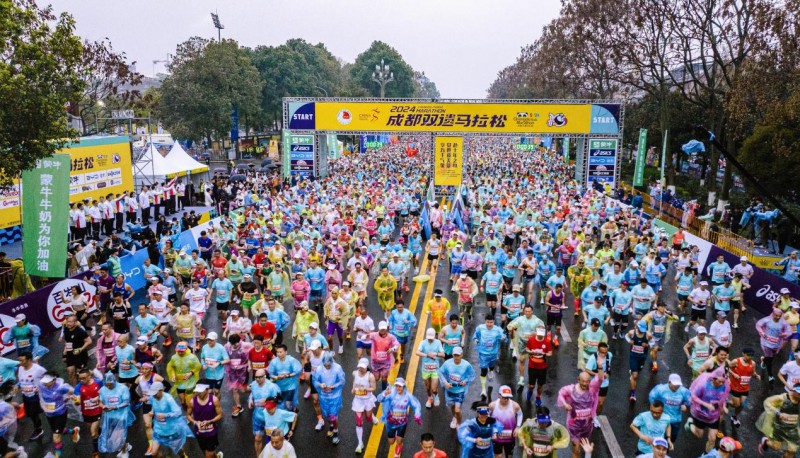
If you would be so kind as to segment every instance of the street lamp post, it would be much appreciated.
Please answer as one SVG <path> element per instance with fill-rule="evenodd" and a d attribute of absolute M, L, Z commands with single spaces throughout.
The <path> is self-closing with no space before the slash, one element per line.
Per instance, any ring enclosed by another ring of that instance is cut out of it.
<path fill-rule="evenodd" d="M 390 71 L 390 66 L 385 64 L 382 58 L 380 65 L 375 65 L 375 70 L 372 74 L 372 80 L 379 84 L 380 88 L 380 98 L 385 98 L 385 85 L 390 82 L 394 81 L 393 72 Z"/>
<path fill-rule="evenodd" d="M 98 111 L 105 107 L 104 101 L 100 100 L 96 102 L 95 113 L 95 135 L 99 135 L 99 122 Z"/>
<path fill-rule="evenodd" d="M 327 97 L 329 96 L 327 90 L 319 86 L 315 86 L 316 89 L 318 89 L 324 93 L 325 97 Z"/>

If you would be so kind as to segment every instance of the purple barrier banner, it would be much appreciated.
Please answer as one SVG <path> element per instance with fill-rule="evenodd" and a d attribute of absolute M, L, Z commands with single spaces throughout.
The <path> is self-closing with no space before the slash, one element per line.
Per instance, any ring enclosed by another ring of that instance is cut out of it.
<path fill-rule="evenodd" d="M 64 279 L 40 289 L 4 303 L 0 304 L 0 338 L 16 324 L 14 317 L 18 314 L 24 314 L 29 322 L 40 327 L 43 335 L 51 333 L 61 328 L 64 317 L 64 312 L 70 308 L 69 303 L 72 287 L 77 286 L 89 306 L 89 310 L 93 311 L 96 307 L 96 287 L 85 281 L 84 279 L 92 276 L 92 271 L 86 271 L 72 277 Z M 13 344 L 7 346 L 0 343 L 2 347 L 1 351 L 3 355 L 13 350 Z M 63 291 L 65 298 L 60 297 Z"/>
<path fill-rule="evenodd" d="M 754 273 L 750 280 L 750 288 L 744 292 L 744 302 L 747 307 L 752 307 L 758 310 L 761 314 L 767 315 L 771 313 L 772 305 L 777 301 L 780 296 L 779 291 L 783 288 L 789 288 L 792 298 L 800 298 L 800 286 L 792 283 L 782 278 L 763 269 L 753 266 Z M 740 263 L 740 258 L 714 245 L 712 245 L 709 255 L 703 268 L 703 274 L 705 277 L 707 267 L 714 262 L 716 262 L 717 257 L 722 255 L 727 263 L 732 267 Z"/>

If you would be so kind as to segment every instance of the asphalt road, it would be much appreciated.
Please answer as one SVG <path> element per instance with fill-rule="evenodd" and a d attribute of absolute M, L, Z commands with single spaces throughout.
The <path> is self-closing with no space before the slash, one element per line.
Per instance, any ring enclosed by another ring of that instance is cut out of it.
<path fill-rule="evenodd" d="M 647 409 L 647 393 L 656 384 L 665 383 L 670 372 L 679 372 L 687 385 L 691 375 L 681 348 L 687 339 L 681 324 L 675 324 L 668 344 L 659 361 L 660 371 L 655 375 L 646 370 L 639 377 L 638 403 L 628 402 L 628 344 L 619 340 L 610 342 L 610 349 L 613 354 L 610 389 L 604 412 L 610 423 L 613 437 L 627 457 L 636 456 L 636 437 L 628 427 L 635 415 Z M 351 398 L 349 381 L 343 395 L 343 407 L 340 417 L 340 443 L 334 446 L 323 433 L 314 431 L 315 419 L 311 402 L 300 399 L 300 417 L 296 433 L 292 441 L 299 456 L 353 456 L 356 447 L 355 420 L 350 410 Z M 564 423 L 565 412 L 555 407 L 557 391 L 563 385 L 575 382 L 578 372 L 576 368 L 577 340 L 581 325 L 573 320 L 571 313 L 565 313 L 564 329 L 570 338 L 568 343 L 563 337 L 561 347 L 550 360 L 547 388 L 543 396 L 544 404 L 550 407 L 554 420 Z M 402 456 L 409 457 L 419 450 L 418 441 L 421 432 L 433 432 L 437 445 L 452 457 L 458 457 L 459 449 L 455 431 L 449 428 L 450 414 L 443 401 L 441 406 L 428 410 L 423 407 L 422 426 L 410 423 L 406 437 L 408 441 Z M 231 397 L 223 393 L 222 399 L 225 418 L 221 423 L 220 448 L 226 455 L 243 458 L 255 456 L 251 431 L 251 418 L 248 409 L 236 419 L 229 416 L 233 406 Z M 741 419 L 742 427 L 734 430 L 726 420 L 723 430 L 743 442 L 746 450 L 754 451 L 759 439 L 758 432 L 753 427 L 765 395 L 778 392 L 780 387 L 767 388 L 766 383 L 755 382 Z M 416 316 L 420 319 L 422 306 L 435 287 L 448 291 L 447 266 L 443 264 L 435 281 L 419 285 L 406 294 L 406 302 L 417 296 Z M 758 349 L 758 337 L 754 330 L 755 312 L 749 312 L 740 321 L 740 329 L 735 332 L 732 357 L 739 356 L 741 348 L 748 343 Z M 40 457 L 53 448 L 49 435 L 34 443 L 26 442 L 32 431 L 30 420 L 21 420 L 17 437 L 33 457 Z M 410 356 L 418 341 L 407 349 L 406 362 L 398 368 L 398 375 L 414 380 L 413 392 L 423 404 L 426 398 L 418 367 Z M 500 385 L 507 384 L 515 388 L 517 370 L 505 348 L 501 353 L 499 373 L 489 385 L 494 387 L 495 396 Z M 368 447 L 364 456 L 391 456 L 384 432 L 379 440 L 369 436 L 384 429 L 365 422 L 364 440 Z M 671 457 L 695 457 L 701 454 L 703 442 L 682 431 Z M 129 439 L 133 446 L 131 456 L 143 456 L 147 446 L 142 420 L 138 419 L 129 431 Z M 92 450 L 88 431 L 84 430 L 80 443 L 74 444 L 65 439 L 64 457 L 88 456 Z M 65 371 L 60 359 L 61 347 L 53 335 L 42 340 L 52 350 L 43 360 L 44 367 Z M 345 354 L 335 356 L 349 378 L 356 365 L 355 342 L 347 342 Z M 594 432 L 595 457 L 611 457 L 606 438 L 598 428 Z M 470 337 L 477 322 L 482 321 L 483 295 L 479 295 L 474 313 L 477 318 L 466 325 Z M 373 296 L 368 301 L 369 313 L 377 323 L 383 315 Z M 480 384 L 477 379 L 470 387 L 467 398 L 468 404 L 480 397 Z M 205 325 L 208 330 L 221 330 L 215 313 L 208 313 Z M 521 405 L 527 419 L 533 413 L 533 404 L 525 401 L 524 394 L 516 399 Z M 203 456 L 195 442 L 190 439 L 186 449 L 190 456 Z M 674 303 L 673 283 L 668 280 L 665 287 L 667 303 Z M 477 371 L 477 356 L 469 343 L 465 353 Z M 465 411 L 465 418 L 473 418 L 474 412 Z M 287 336 L 289 349 L 293 351 L 292 339 Z M 543 310 L 537 307 L 536 314 L 543 318 Z M 134 303 L 143 302 L 140 292 Z M 408 376 L 409 366 L 413 366 L 414 374 Z M 565 449 L 558 456 L 570 456 Z M 287 306 L 287 311 L 292 316 L 292 306 Z M 457 303 L 450 292 L 452 305 Z M 301 384 L 301 393 L 306 389 Z"/>

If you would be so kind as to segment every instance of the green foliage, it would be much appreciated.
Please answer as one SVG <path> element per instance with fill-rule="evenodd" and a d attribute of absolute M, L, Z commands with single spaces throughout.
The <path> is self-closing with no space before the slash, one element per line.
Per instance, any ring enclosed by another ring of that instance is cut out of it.
<path fill-rule="evenodd" d="M 195 37 L 178 46 L 175 56 L 169 67 L 171 73 L 164 81 L 159 91 L 160 95 L 157 114 L 167 128 L 178 137 L 196 140 L 226 137 L 231 127 L 231 115 L 234 105 L 238 110 L 241 124 L 245 124 L 247 119 L 258 119 L 261 113 L 261 92 L 263 84 L 249 54 L 233 40 L 215 42 Z"/>
<path fill-rule="evenodd" d="M 82 49 L 80 39 L 74 35 L 75 24 L 73 18 L 65 13 L 56 18 L 51 8 L 39 8 L 33 0 L 0 0 L 0 161 L 5 172 L 0 174 L 0 186 L 8 186 L 16 175 L 23 170 L 33 168 L 36 160 L 51 156 L 77 133 L 68 128 L 66 106 L 69 101 L 79 99 L 83 85 L 77 70 L 80 64 Z"/>
<path fill-rule="evenodd" d="M 406 63 L 398 51 L 387 44 L 380 41 L 374 41 L 371 46 L 357 57 L 351 69 L 351 77 L 356 84 L 367 91 L 371 97 L 380 97 L 380 85 L 371 79 L 376 66 L 381 64 L 382 59 L 394 74 L 394 81 L 385 85 L 385 98 L 406 98 L 413 97 L 417 91 L 414 72 L 410 65 Z"/>
<path fill-rule="evenodd" d="M 344 79 L 340 63 L 322 44 L 312 45 L 301 39 L 292 39 L 277 47 L 260 46 L 248 52 L 264 83 L 261 93 L 260 102 L 263 116 L 260 120 L 262 125 L 270 125 L 282 117 L 282 97 L 300 97 L 344 95 Z"/>

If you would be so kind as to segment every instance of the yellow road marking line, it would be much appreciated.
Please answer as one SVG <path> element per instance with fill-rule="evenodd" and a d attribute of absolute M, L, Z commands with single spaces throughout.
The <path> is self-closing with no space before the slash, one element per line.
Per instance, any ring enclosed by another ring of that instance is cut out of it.
<path fill-rule="evenodd" d="M 406 375 L 406 390 L 413 395 L 420 357 L 416 354 L 416 350 L 420 342 L 425 339 L 425 335 L 428 315 L 424 310 L 424 306 L 432 297 L 435 286 L 435 278 L 431 278 L 423 300 L 423 309 L 417 326 L 417 330 L 412 349 Z M 394 454 L 391 446 L 387 453 L 387 458 L 394 458 Z M 424 401 L 421 403 L 424 405 Z"/>
<path fill-rule="evenodd" d="M 384 423 L 380 422 L 373 425 L 371 431 L 367 446 L 364 452 L 363 456 L 368 457 L 376 457 L 378 453 L 384 427 Z M 415 286 L 409 306 L 409 311 L 415 315 L 417 305 L 422 287 L 426 283 L 422 282 L 418 282 Z M 395 364 L 390 371 L 388 381 L 391 387 L 399 372 L 401 364 Z M 427 269 L 428 263 L 427 252 L 422 252 L 423 256 L 423 260 L 420 267 L 420 271 L 419 275 L 423 275 Z M 376 418 L 381 418 L 382 412 L 380 404 L 376 413 Z"/>

